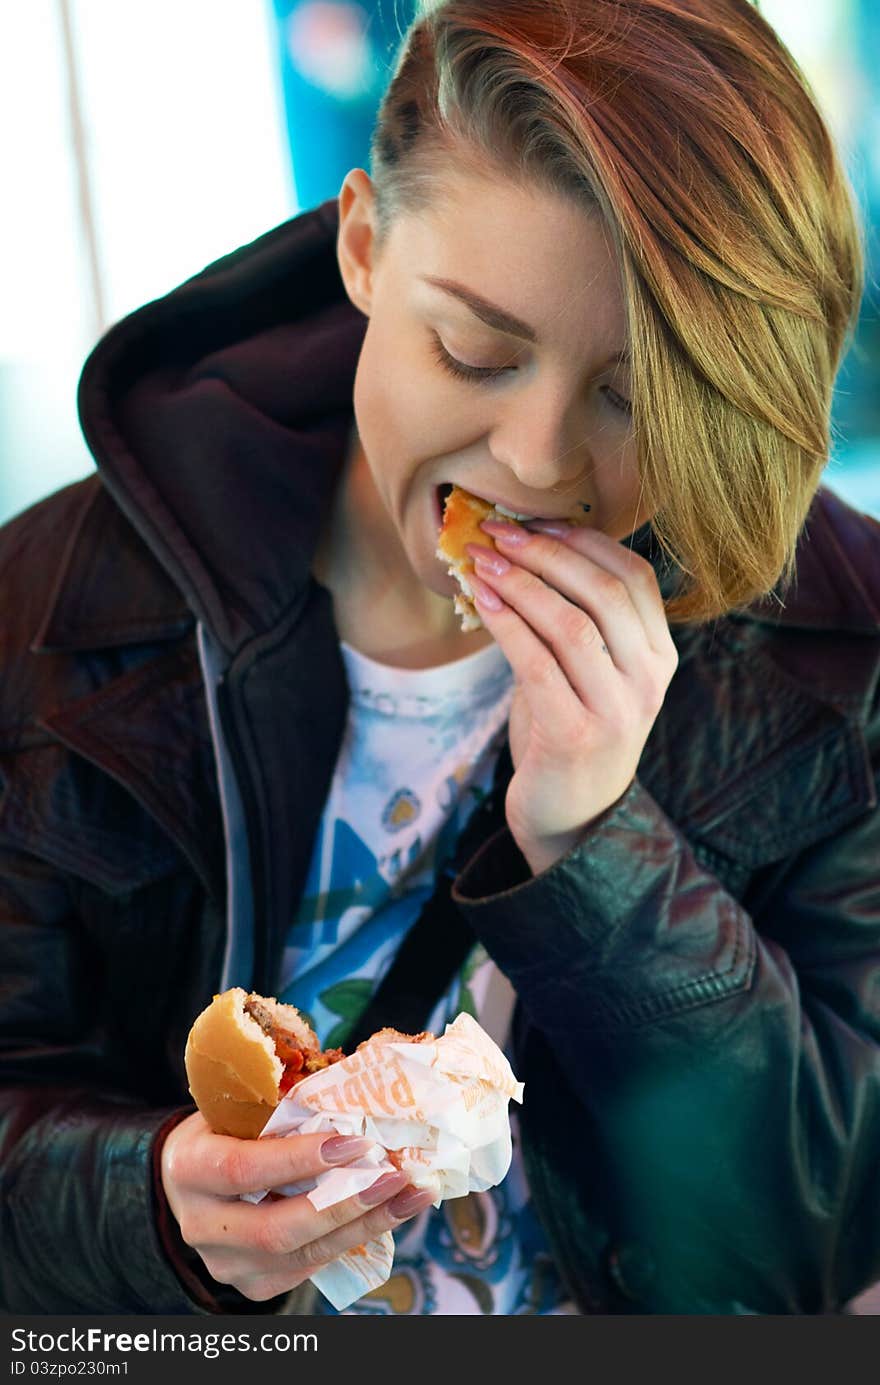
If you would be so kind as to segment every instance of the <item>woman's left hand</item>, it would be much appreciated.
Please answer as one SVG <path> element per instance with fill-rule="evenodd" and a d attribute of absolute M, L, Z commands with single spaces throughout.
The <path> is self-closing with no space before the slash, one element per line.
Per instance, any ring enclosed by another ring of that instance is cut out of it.
<path fill-rule="evenodd" d="M 514 771 L 504 803 L 508 827 L 535 875 L 547 868 L 574 846 L 590 823 L 620 798 L 634 778 L 646 742 L 678 663 L 654 570 L 649 563 L 600 531 L 570 526 L 549 533 L 486 520 L 482 527 L 492 536 L 498 551 L 467 545 L 476 566 L 475 599 L 483 621 L 509 661 L 516 681 L 509 723 L 509 740 Z M 496 610 L 486 599 L 493 597 L 502 604 Z"/>

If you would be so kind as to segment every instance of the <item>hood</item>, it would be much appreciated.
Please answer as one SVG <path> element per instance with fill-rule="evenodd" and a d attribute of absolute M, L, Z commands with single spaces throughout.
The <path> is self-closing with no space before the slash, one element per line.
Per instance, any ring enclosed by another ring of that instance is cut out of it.
<path fill-rule="evenodd" d="M 319 532 L 345 454 L 353 422 L 353 380 L 367 320 L 347 299 L 336 262 L 336 199 L 295 218 L 214 263 L 161 299 L 149 303 L 110 328 L 89 356 L 80 379 L 78 402 L 81 425 L 105 486 L 185 596 L 194 613 L 229 651 L 277 623 L 306 585 Z"/>

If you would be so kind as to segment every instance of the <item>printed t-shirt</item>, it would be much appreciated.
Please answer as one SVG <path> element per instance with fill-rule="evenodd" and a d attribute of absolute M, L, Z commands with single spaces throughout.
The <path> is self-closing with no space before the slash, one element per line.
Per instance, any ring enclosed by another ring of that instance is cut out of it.
<path fill-rule="evenodd" d="M 341 643 L 350 689 L 348 719 L 314 847 L 304 892 L 285 947 L 280 998 L 305 1012 L 325 1047 L 342 1046 L 433 890 L 436 876 L 453 855 L 457 839 L 473 808 L 490 789 L 497 757 L 505 741 L 513 687 L 511 668 L 496 643 L 452 664 L 417 670 L 399 669 L 378 663 Z M 529 1196 L 520 1150 L 516 1107 L 512 1104 L 513 1161 L 500 1187 L 428 1208 L 396 1231 L 394 1268 L 389 1282 L 356 1302 L 346 1312 L 381 1314 L 511 1314 L 571 1312 Z M 461 1009 L 471 1012 L 510 1058 L 509 1033 L 514 991 L 480 945 L 476 944 L 424 1026 L 439 1034 Z M 335 1311 L 320 1297 L 318 1313 Z"/>

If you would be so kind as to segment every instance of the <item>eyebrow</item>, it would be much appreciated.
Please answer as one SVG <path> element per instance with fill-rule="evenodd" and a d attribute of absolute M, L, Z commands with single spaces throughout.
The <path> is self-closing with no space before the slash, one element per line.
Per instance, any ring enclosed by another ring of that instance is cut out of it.
<path fill-rule="evenodd" d="M 484 298 L 472 290 L 454 281 L 422 274 L 422 280 L 459 299 L 484 323 L 494 329 L 534 343 L 538 343 L 538 334 L 531 325 Z M 611 364 L 630 364 L 630 354 L 624 350 L 612 354 L 600 365 L 600 370 Z"/>

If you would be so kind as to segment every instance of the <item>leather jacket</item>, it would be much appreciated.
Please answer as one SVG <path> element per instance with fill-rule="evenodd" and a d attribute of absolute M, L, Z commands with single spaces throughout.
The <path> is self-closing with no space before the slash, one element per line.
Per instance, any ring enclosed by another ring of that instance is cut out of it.
<path fill-rule="evenodd" d="M 252 965 L 242 984 L 271 995 L 345 724 L 347 692 L 329 594 L 310 574 L 312 553 L 352 421 L 352 381 L 366 322 L 345 297 L 335 260 L 335 200 L 281 225 L 115 325 L 90 354 L 80 385 L 80 419 L 99 471 L 36 505 L 0 530 L 2 677 L 0 681 L 0 1302 L 14 1313 L 291 1311 L 289 1304 L 253 1304 L 210 1280 L 178 1239 L 155 1172 L 163 1135 L 191 1109 L 181 1057 L 189 1024 L 220 984 L 228 931 L 230 853 L 248 852 Z M 880 1276 L 880 1224 L 876 1216 L 880 1138 L 880 526 L 820 488 L 801 536 L 794 590 L 707 625 L 676 628 L 679 665 L 631 786 L 563 860 L 533 879 L 502 819 L 509 755 L 502 758 L 480 845 L 459 872 L 450 899 L 517 990 L 515 1073 L 526 1082 L 521 1124 L 530 1188 L 562 1275 L 584 1313 L 832 1313 Z M 213 693 L 242 803 L 244 838 L 228 842 L 197 634 L 202 626 L 221 655 Z M 636 537 L 656 563 L 649 526 Z"/>

